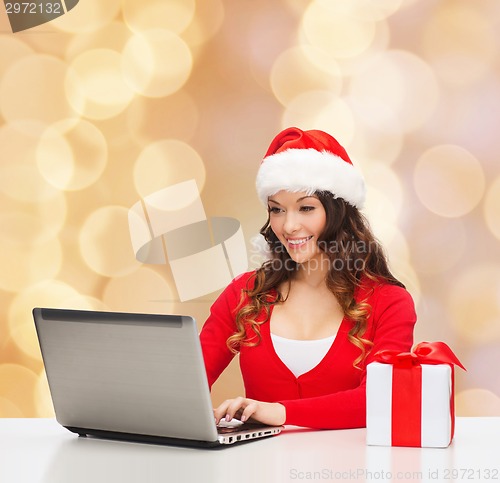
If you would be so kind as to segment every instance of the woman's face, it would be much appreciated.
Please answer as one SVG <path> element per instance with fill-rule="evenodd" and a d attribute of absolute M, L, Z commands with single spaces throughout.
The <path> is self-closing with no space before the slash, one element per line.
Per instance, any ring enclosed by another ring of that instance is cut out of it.
<path fill-rule="evenodd" d="M 290 192 L 282 190 L 268 198 L 268 205 L 271 228 L 294 261 L 301 264 L 322 256 L 322 253 L 317 244 L 319 238 L 326 226 L 326 212 L 320 200 L 314 195 L 309 195 L 305 192 Z"/>

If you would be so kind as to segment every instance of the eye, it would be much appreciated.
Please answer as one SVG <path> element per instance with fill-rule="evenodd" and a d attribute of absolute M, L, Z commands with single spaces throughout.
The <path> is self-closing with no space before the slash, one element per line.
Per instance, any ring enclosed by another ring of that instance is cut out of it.
<path fill-rule="evenodd" d="M 299 209 L 304 212 L 309 212 L 315 210 L 315 207 L 313 206 L 303 206 Z"/>
<path fill-rule="evenodd" d="M 274 214 L 276 214 L 280 212 L 281 211 L 280 208 L 276 207 L 274 207 L 268 206 L 268 209 L 269 213 Z"/>

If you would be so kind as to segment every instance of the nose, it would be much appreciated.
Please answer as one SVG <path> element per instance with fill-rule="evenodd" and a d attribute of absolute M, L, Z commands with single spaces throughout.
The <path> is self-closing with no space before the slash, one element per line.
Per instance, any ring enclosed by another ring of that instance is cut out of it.
<path fill-rule="evenodd" d="M 292 234 L 296 232 L 300 229 L 300 223 L 296 214 L 290 211 L 288 211 L 285 216 L 283 226 L 283 231 L 288 234 Z"/>

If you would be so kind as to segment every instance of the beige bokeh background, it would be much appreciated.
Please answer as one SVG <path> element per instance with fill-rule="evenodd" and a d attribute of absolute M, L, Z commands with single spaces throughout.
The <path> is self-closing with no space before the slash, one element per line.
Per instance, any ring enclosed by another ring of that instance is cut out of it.
<path fill-rule="evenodd" d="M 255 195 L 254 180 L 259 162 L 274 134 L 290 125 L 334 133 L 364 173 L 369 190 L 365 211 L 388 252 L 393 269 L 415 297 L 419 318 L 415 341 L 444 340 L 455 350 L 469 372 L 457 371 L 457 414 L 462 415 L 500 415 L 500 188 L 498 122 L 500 111 L 500 5 L 497 0 L 296 0 L 233 2 L 226 0 L 83 0 L 70 12 L 52 23 L 12 35 L 4 9 L 0 6 L 0 362 L 0 417 L 41 417 L 54 415 L 31 315 L 33 306 L 193 314 L 202 323 L 217 292 L 181 304 L 168 265 L 144 265 L 135 260 L 127 224 L 128 209 L 143 198 L 172 184 L 195 178 L 207 215 L 239 219 L 250 254 L 251 240 L 265 220 L 265 211 Z M 214 401 L 243 392 L 236 360 L 214 388 Z"/>

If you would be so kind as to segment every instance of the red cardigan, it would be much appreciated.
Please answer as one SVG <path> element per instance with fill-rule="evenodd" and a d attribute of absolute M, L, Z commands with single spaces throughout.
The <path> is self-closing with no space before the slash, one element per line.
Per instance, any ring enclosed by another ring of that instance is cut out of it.
<path fill-rule="evenodd" d="M 308 372 L 296 378 L 275 352 L 270 336 L 269 321 L 260 324 L 262 339 L 259 345 L 252 347 L 241 345 L 240 350 L 240 365 L 246 392 L 246 397 L 266 402 L 279 402 L 286 407 L 286 424 L 325 429 L 335 429 L 364 427 L 366 422 L 365 385 L 366 371 L 354 368 L 353 363 L 360 354 L 360 349 L 348 340 L 347 335 L 352 325 L 348 318 L 344 318 L 332 346 L 319 364 Z M 371 307 L 364 336 L 374 344 L 364 363 L 370 363 L 371 355 L 382 349 L 410 350 L 413 342 L 413 330 L 416 319 L 414 304 L 410 294 L 401 287 L 384 283 L 367 282 L 355 292 L 356 301 L 366 300 Z M 200 335 L 201 342 L 210 388 L 234 356 L 226 345 L 227 338 L 235 332 L 235 310 L 240 300 L 242 289 L 253 286 L 255 272 L 248 272 L 234 279 L 214 303 Z M 264 320 L 266 314 L 262 313 L 258 320 Z"/>

